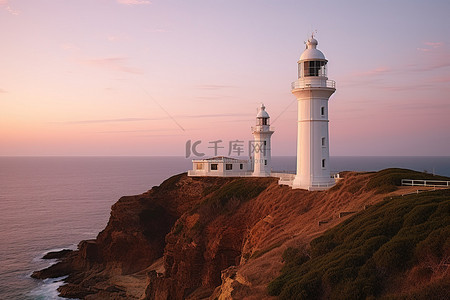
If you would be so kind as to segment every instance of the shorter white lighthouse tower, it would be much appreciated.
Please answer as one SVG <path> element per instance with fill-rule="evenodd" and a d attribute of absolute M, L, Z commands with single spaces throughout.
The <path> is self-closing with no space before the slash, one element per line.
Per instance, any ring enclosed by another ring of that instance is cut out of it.
<path fill-rule="evenodd" d="M 250 144 L 250 159 L 253 166 L 253 176 L 262 177 L 271 176 L 271 135 L 275 132 L 270 130 L 270 116 L 265 110 L 264 104 L 261 104 L 256 117 L 256 126 L 252 128 L 252 132 L 254 139 Z"/>
<path fill-rule="evenodd" d="M 298 79 L 291 84 L 292 92 L 298 100 L 298 119 L 297 172 L 291 187 L 312 190 L 323 190 L 329 188 L 334 184 L 334 180 L 330 175 L 329 153 L 328 110 L 328 102 L 329 98 L 335 91 L 335 82 L 327 78 L 327 61 L 323 53 L 317 49 L 318 41 L 312 36 L 306 43 L 306 48 L 300 57 L 298 64 Z"/>

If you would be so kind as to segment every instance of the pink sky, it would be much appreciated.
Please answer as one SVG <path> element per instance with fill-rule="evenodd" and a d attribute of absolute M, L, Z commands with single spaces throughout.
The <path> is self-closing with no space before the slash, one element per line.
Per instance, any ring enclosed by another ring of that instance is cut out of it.
<path fill-rule="evenodd" d="M 329 79 L 336 80 L 337 90 L 330 100 L 330 155 L 450 155 L 450 37 L 448 33 L 450 5 L 449 1 L 377 1 L 372 3 L 357 1 L 207 1 L 76 0 L 72 1 L 37 0 L 0 0 L 0 155 L 184 155 L 186 140 L 203 140 L 201 146 L 209 156 L 208 142 L 221 139 L 225 147 L 230 140 L 250 140 L 257 106 L 264 101 L 276 132 L 273 136 L 273 155 L 296 155 L 296 99 L 290 92 L 290 84 L 297 77 L 297 61 L 304 48 L 304 42 L 313 30 L 317 30 L 318 48 L 327 56 Z"/>

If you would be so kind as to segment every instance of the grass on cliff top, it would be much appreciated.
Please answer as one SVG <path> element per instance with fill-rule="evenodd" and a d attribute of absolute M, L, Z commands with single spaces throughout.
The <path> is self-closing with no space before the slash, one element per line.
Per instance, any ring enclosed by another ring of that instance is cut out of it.
<path fill-rule="evenodd" d="M 427 261 L 441 262 L 450 256 L 450 190 L 442 190 L 401 197 L 397 197 L 382 202 L 352 217 L 311 242 L 309 253 L 288 247 L 283 256 L 285 265 L 280 276 L 268 285 L 269 295 L 276 295 L 283 299 L 368 299 L 381 296 L 388 283 L 397 280 L 414 266 L 430 277 L 430 266 L 418 267 Z M 422 299 L 448 291 L 448 276 L 437 281 L 431 286 L 414 291 L 405 296 L 414 299 Z M 376 181 L 383 183 L 383 171 Z M 393 183 L 389 178 L 388 184 Z"/>
<path fill-rule="evenodd" d="M 212 186 L 206 188 L 204 192 L 205 200 L 194 208 L 194 211 L 203 210 L 211 212 L 211 208 L 214 211 L 218 210 L 222 213 L 229 213 L 233 211 L 241 204 L 255 198 L 269 186 L 273 182 L 277 179 L 274 178 L 235 178 L 230 181 L 226 181 L 222 184 L 216 183 Z"/>
<path fill-rule="evenodd" d="M 177 184 L 184 175 L 185 177 L 187 173 L 181 173 L 172 176 L 165 180 L 158 186 L 155 186 L 151 188 L 163 192 L 161 191 L 165 191 L 165 192 L 177 189 Z"/>
<path fill-rule="evenodd" d="M 212 193 L 211 197 L 219 201 L 221 205 L 225 205 L 229 200 L 234 198 L 245 202 L 249 200 L 258 196 L 261 192 L 267 188 L 269 184 L 273 181 L 270 177 L 269 181 L 265 178 L 239 178 L 221 187 Z"/>
<path fill-rule="evenodd" d="M 397 190 L 397 186 L 401 186 L 401 179 L 412 179 L 435 180 L 442 180 L 449 181 L 450 178 L 442 176 L 405 169 L 397 168 L 390 168 L 375 173 L 370 177 L 369 181 L 366 186 L 367 190 L 375 190 L 377 194 L 384 193 L 388 193 Z"/>

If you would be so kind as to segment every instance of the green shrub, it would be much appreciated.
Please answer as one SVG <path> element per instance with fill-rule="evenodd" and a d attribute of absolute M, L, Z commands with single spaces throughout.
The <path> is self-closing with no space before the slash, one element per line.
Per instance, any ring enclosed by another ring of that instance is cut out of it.
<path fill-rule="evenodd" d="M 415 256 L 418 261 L 430 258 L 441 258 L 450 255 L 450 225 L 445 227 L 436 229 L 429 234 L 426 239 L 425 239 L 418 244 L 415 250 Z"/>
<path fill-rule="evenodd" d="M 408 261 L 409 261 L 412 254 L 410 250 L 414 247 L 413 240 L 406 238 L 394 238 L 388 242 L 383 245 L 379 250 L 374 253 L 373 257 L 378 270 L 385 274 L 391 274 L 400 271 L 405 268 Z"/>
<path fill-rule="evenodd" d="M 401 185 L 401 179 L 413 179 L 436 180 L 450 180 L 448 177 L 419 172 L 406 169 L 394 168 L 390 168 L 378 172 L 373 175 L 370 179 L 366 186 L 367 190 L 375 190 L 376 193 L 388 193 L 397 190 L 397 187 Z"/>
<path fill-rule="evenodd" d="M 221 206 L 224 206 L 230 199 L 235 198 L 240 200 L 244 202 L 256 197 L 264 190 L 266 189 L 268 185 L 271 181 L 266 180 L 258 178 L 251 179 L 247 179 L 239 178 L 223 186 L 217 190 L 212 194 L 212 198 L 217 200 Z"/>
<path fill-rule="evenodd" d="M 308 254 L 305 249 L 293 248 L 294 247 L 289 247 L 283 252 L 282 256 L 283 262 L 284 262 L 286 266 L 295 265 L 299 266 L 300 265 L 308 261 L 310 258 Z"/>
<path fill-rule="evenodd" d="M 424 222 L 429 218 L 431 214 L 435 212 L 437 206 L 434 202 L 426 205 L 419 205 L 413 208 L 409 213 L 405 215 L 404 226 L 411 226 L 415 224 L 419 224 Z"/>
<path fill-rule="evenodd" d="M 165 192 L 177 189 L 178 188 L 176 184 L 179 182 L 182 177 L 186 176 L 187 173 L 183 173 L 179 174 L 172 176 L 161 183 L 157 190 L 159 192 Z"/>
<path fill-rule="evenodd" d="M 221 213 L 232 213 L 240 204 L 256 197 L 270 185 L 276 179 L 272 178 L 236 178 L 215 189 L 211 188 L 209 193 L 204 202 L 200 203 L 195 207 L 193 208 L 193 212 L 201 210 L 206 214 L 210 214 L 218 212 Z"/>
<path fill-rule="evenodd" d="M 351 217 L 314 240 L 310 244 L 311 260 L 301 260 L 300 249 L 288 248 L 283 254 L 284 265 L 281 275 L 269 284 L 268 291 L 270 295 L 278 296 L 282 299 L 316 299 L 321 298 L 344 299 L 363 299 L 378 298 L 389 281 L 400 273 L 411 267 L 424 257 L 431 254 L 438 259 L 450 253 L 450 189 L 430 193 L 416 194 L 403 197 L 395 197 L 391 200 L 386 200 Z M 380 184 L 373 187 L 382 186 L 387 182 L 396 183 L 397 178 L 407 178 L 402 175 L 391 177 L 392 174 L 407 174 L 408 172 L 395 170 L 384 172 L 385 176 L 378 176 Z"/>

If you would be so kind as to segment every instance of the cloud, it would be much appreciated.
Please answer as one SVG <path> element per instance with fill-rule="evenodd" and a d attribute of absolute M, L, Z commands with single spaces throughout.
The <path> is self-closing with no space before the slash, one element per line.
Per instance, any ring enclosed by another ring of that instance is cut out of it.
<path fill-rule="evenodd" d="M 108 40 L 112 42 L 117 41 L 119 41 L 121 38 L 119 36 L 115 35 L 111 35 L 107 37 Z"/>
<path fill-rule="evenodd" d="M 433 48 L 437 48 L 443 45 L 443 43 L 439 42 L 425 42 L 424 44 L 428 46 L 432 46 Z"/>
<path fill-rule="evenodd" d="M 226 117 L 245 116 L 249 116 L 249 114 L 241 113 L 226 113 L 224 114 L 210 114 L 198 115 L 194 115 L 176 116 L 179 118 L 195 118 L 193 119 L 202 118 L 211 118 Z"/>
<path fill-rule="evenodd" d="M 16 10 L 11 7 L 8 0 L 0 0 L 0 7 L 3 8 L 11 14 L 14 15 L 18 15 L 19 13 L 20 12 Z"/>
<path fill-rule="evenodd" d="M 354 76 L 361 77 L 370 76 L 374 76 L 393 71 L 390 68 L 381 66 L 382 67 L 377 67 L 377 68 L 366 71 L 361 72 L 354 74 Z"/>
<path fill-rule="evenodd" d="M 111 42 L 118 42 L 128 40 L 130 39 L 126 36 L 120 35 L 116 35 L 112 34 L 112 35 L 107 36 L 106 39 Z"/>
<path fill-rule="evenodd" d="M 428 47 L 421 47 L 417 48 L 418 51 L 423 52 L 431 52 L 435 49 L 439 48 L 443 46 L 443 43 L 441 42 L 425 42 L 424 45 Z"/>
<path fill-rule="evenodd" d="M 54 122 L 52 123 L 72 124 L 87 124 L 106 123 L 112 123 L 131 122 L 135 122 L 153 120 L 160 120 L 163 118 L 157 118 L 153 119 L 149 118 L 118 118 L 116 119 L 102 119 L 86 120 L 76 121 L 58 122 Z"/>
<path fill-rule="evenodd" d="M 156 132 L 161 132 L 170 131 L 174 131 L 175 129 L 171 128 L 173 129 L 149 129 L 135 130 L 111 131 L 101 131 L 97 133 L 109 134 L 126 133 L 139 133 Z"/>
<path fill-rule="evenodd" d="M 195 87 L 199 89 L 211 90 L 215 90 L 228 88 L 232 88 L 234 86 L 222 85 L 217 85 L 212 84 L 208 85 L 200 85 Z"/>
<path fill-rule="evenodd" d="M 416 84 L 412 85 L 407 85 L 389 86 L 385 86 L 379 87 L 385 90 L 392 91 L 411 91 L 411 89 L 417 90 L 433 88 L 433 86 L 429 84 Z"/>
<path fill-rule="evenodd" d="M 73 44 L 69 43 L 63 43 L 65 44 L 61 44 L 60 46 L 63 50 L 70 51 L 79 51 L 80 49 L 80 48 Z"/>
<path fill-rule="evenodd" d="M 113 123 L 133 122 L 150 121 L 154 121 L 167 120 L 171 118 L 168 116 L 166 117 L 149 118 L 135 117 L 130 117 L 110 119 L 100 119 L 82 120 L 74 121 L 54 122 L 50 122 L 54 124 L 62 124 L 90 124 Z M 175 116 L 176 118 L 185 119 L 209 118 L 231 117 L 234 116 L 248 116 L 249 114 L 224 113 L 226 114 L 215 114 L 193 115 L 181 115 Z"/>
<path fill-rule="evenodd" d="M 413 71 L 418 72 L 427 71 L 449 67 L 450 67 L 450 53 L 449 49 L 442 44 L 437 47 L 431 48 L 424 48 L 419 51 L 423 52 L 417 60 L 416 58 L 414 63 L 406 66 L 404 69 L 406 71 Z"/>
<path fill-rule="evenodd" d="M 142 5 L 151 4 L 151 2 L 146 0 L 117 0 L 117 3 L 121 4 L 130 5 Z"/>
<path fill-rule="evenodd" d="M 207 101 L 211 100 L 215 100 L 219 99 L 228 98 L 228 96 L 196 96 L 195 99 L 198 100 L 206 100 L 204 101 L 209 100 Z"/>
<path fill-rule="evenodd" d="M 426 71 L 429 71 L 442 68 L 450 67 L 450 61 L 446 60 L 442 60 L 444 61 L 431 62 L 427 64 L 422 64 L 410 65 L 404 69 L 407 71 L 420 72 Z"/>
<path fill-rule="evenodd" d="M 391 108 L 391 109 L 399 111 L 400 106 L 402 111 L 412 112 L 417 111 L 421 112 L 426 111 L 440 112 L 447 111 L 448 109 L 448 104 L 446 103 L 433 102 L 419 103 L 415 103 L 408 101 L 408 105 L 406 106 L 404 105 L 405 101 L 393 101 L 388 104 L 385 105 Z"/>
<path fill-rule="evenodd" d="M 438 83 L 450 83 L 450 76 L 444 75 L 445 76 L 436 77 L 431 80 L 431 82 Z"/>
<path fill-rule="evenodd" d="M 450 51 L 443 42 L 424 42 L 424 46 L 416 49 L 420 52 L 409 59 L 414 61 L 410 63 L 401 63 L 392 68 L 381 66 L 377 68 L 348 75 L 350 79 L 348 80 L 350 84 L 355 83 L 359 84 L 370 78 L 372 81 L 381 77 L 380 75 L 399 75 L 412 72 L 419 72 L 430 71 L 450 67 Z"/>
<path fill-rule="evenodd" d="M 136 74 L 142 74 L 144 73 L 141 69 L 133 67 L 131 67 L 126 64 L 127 58 L 123 57 L 107 57 L 103 58 L 99 58 L 85 59 L 81 60 L 82 63 L 88 65 L 96 67 L 105 68 L 117 71 Z"/>

